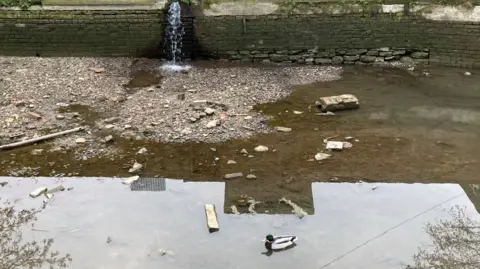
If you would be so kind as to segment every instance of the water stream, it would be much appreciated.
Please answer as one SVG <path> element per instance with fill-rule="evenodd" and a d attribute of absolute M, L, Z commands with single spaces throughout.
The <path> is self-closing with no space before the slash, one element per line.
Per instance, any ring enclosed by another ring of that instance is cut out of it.
<path fill-rule="evenodd" d="M 181 6 L 177 0 L 173 0 L 169 8 L 167 15 L 167 24 L 165 30 L 165 53 L 169 62 L 163 65 L 162 68 L 163 70 L 176 72 L 185 70 L 186 69 L 190 69 L 190 66 L 184 65 L 183 62 L 182 40 L 185 32 L 182 24 L 181 17 Z"/>

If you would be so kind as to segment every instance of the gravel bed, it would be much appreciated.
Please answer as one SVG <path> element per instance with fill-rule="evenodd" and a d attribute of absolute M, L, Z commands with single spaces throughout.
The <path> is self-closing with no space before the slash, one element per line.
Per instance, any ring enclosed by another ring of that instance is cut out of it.
<path fill-rule="evenodd" d="M 156 60 L 121 58 L 40 58 L 0 57 L 0 128 L 0 139 L 2 144 L 79 126 L 86 126 L 86 131 L 58 140 L 63 145 L 67 140 L 74 144 L 79 137 L 103 143 L 103 137 L 108 134 L 133 139 L 144 139 L 165 142 L 220 142 L 231 139 L 248 137 L 256 133 L 272 131 L 267 125 L 267 117 L 253 110 L 255 104 L 273 102 L 289 95 L 292 85 L 339 79 L 342 68 L 323 66 L 282 67 L 231 67 L 213 68 L 195 67 L 185 73 L 166 73 L 158 68 L 161 63 Z M 139 71 L 153 75 L 152 79 L 147 77 L 142 82 L 148 81 L 143 87 L 128 87 L 132 74 Z M 74 105 L 84 105 L 97 117 L 67 110 Z"/>

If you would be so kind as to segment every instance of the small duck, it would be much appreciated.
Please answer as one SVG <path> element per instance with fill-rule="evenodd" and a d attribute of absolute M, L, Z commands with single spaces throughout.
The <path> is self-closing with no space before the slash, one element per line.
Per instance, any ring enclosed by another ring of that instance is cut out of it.
<path fill-rule="evenodd" d="M 297 236 L 284 235 L 282 236 L 274 236 L 270 234 L 266 236 L 266 237 L 263 241 L 267 250 L 283 250 L 293 246 L 296 245 L 295 243 L 298 238 Z"/>

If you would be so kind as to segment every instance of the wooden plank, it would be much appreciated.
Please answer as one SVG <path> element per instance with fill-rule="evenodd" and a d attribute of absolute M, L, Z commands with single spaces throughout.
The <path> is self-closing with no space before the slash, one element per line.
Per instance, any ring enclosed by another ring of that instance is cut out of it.
<path fill-rule="evenodd" d="M 205 204 L 205 210 L 207 221 L 207 226 L 209 230 L 210 233 L 219 231 L 219 226 L 217 216 L 215 209 L 215 205 L 211 204 Z"/>

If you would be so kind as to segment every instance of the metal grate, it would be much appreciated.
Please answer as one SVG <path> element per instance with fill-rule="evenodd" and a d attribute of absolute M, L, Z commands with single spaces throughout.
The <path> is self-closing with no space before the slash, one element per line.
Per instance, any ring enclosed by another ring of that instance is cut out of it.
<path fill-rule="evenodd" d="M 139 178 L 139 179 L 132 183 L 130 186 L 131 191 L 165 191 L 166 189 L 166 184 L 165 179 L 161 178 Z"/>

